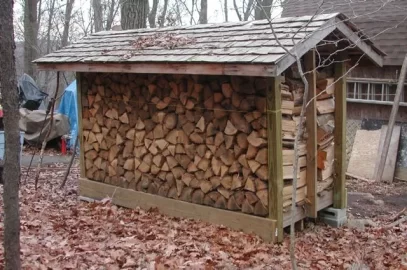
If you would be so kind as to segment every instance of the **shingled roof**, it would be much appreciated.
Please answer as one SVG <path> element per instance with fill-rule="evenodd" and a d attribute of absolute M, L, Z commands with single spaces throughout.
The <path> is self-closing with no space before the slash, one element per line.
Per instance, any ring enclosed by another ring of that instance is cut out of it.
<path fill-rule="evenodd" d="M 223 64 L 230 65 L 217 73 L 238 75 L 230 64 L 250 65 L 253 73 L 258 72 L 252 66 L 268 66 L 264 76 L 278 75 L 294 63 L 295 59 L 280 46 L 272 33 L 268 20 L 259 21 L 224 23 L 153 29 L 139 29 L 135 30 L 98 32 L 60 50 L 45 56 L 35 61 L 40 69 L 80 71 L 100 71 L 100 65 L 119 63 L 123 65 L 132 63 L 201 64 Z M 281 18 L 273 21 L 273 27 L 279 41 L 290 51 L 296 51 L 300 57 L 328 37 L 345 38 L 355 45 L 353 50 L 360 54 L 364 53 L 378 65 L 382 65 L 382 52 L 353 25 L 342 15 L 337 13 L 320 15 L 314 17 L 308 16 L 292 18 Z M 142 67 L 133 65 L 132 69 L 126 66 L 129 72 L 140 72 L 133 70 Z M 190 68 L 191 74 L 195 73 Z"/>
<path fill-rule="evenodd" d="M 355 1 L 343 0 L 284 0 L 283 7 L 282 17 L 290 17 L 341 12 L 347 16 L 364 32 L 371 37 L 375 44 L 387 54 L 384 60 L 384 65 L 392 65 L 401 66 L 404 58 L 407 53 L 407 0 L 359 0 Z"/>

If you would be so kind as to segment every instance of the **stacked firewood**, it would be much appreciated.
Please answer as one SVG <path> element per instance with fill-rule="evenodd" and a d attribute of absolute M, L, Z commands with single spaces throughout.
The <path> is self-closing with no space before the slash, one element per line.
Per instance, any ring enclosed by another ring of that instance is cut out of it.
<path fill-rule="evenodd" d="M 86 177 L 93 180 L 184 201 L 262 216 L 268 215 L 268 176 L 266 102 L 266 80 L 262 78 L 168 75 L 87 74 L 82 80 L 82 109 L 83 143 Z M 293 111 L 293 100 L 290 100 L 289 108 L 285 114 L 291 117 L 284 122 L 292 138 L 295 131 L 295 123 L 289 110 Z M 286 164 L 292 164 L 291 150 L 287 149 L 284 155 Z M 285 178 L 292 178 L 288 168 Z"/>
<path fill-rule="evenodd" d="M 283 176 L 284 180 L 283 197 L 283 207 L 287 207 L 291 205 L 292 201 L 293 187 L 292 183 L 294 174 L 293 170 L 294 154 L 294 142 L 300 123 L 299 114 L 300 114 L 304 96 L 304 85 L 301 80 L 288 78 L 281 84 L 282 104 L 282 110 L 283 152 Z M 307 161 L 306 157 L 307 153 L 306 148 L 306 135 L 301 140 L 299 144 L 298 154 L 299 158 L 298 163 L 298 175 L 296 200 L 297 204 L 305 200 L 306 194 L 306 165 Z M 304 117 L 304 132 L 305 130 L 306 120 Z"/>
<path fill-rule="evenodd" d="M 335 124 L 334 116 L 335 108 L 335 104 L 333 96 L 334 92 L 334 78 L 325 78 L 317 81 L 317 101 L 316 103 L 318 116 L 317 119 L 317 134 L 318 152 L 317 165 L 318 169 L 317 174 L 318 179 L 317 186 L 317 193 L 320 193 L 330 187 L 333 182 L 334 144 L 334 133 L 333 135 Z"/>

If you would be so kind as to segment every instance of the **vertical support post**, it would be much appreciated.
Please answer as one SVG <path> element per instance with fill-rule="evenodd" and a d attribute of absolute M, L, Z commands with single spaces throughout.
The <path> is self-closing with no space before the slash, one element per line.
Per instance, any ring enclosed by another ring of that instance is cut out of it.
<path fill-rule="evenodd" d="M 79 134 L 78 132 L 79 139 L 79 146 L 80 150 L 79 154 L 80 166 L 80 174 L 81 178 L 85 178 L 85 167 L 83 141 L 83 136 L 82 115 L 82 73 L 77 72 L 76 74 L 77 94 L 78 118 L 78 128 Z"/>
<path fill-rule="evenodd" d="M 268 150 L 268 178 L 269 200 L 269 218 L 276 220 L 276 230 L 272 231 L 274 237 L 277 232 L 277 241 L 282 243 L 283 237 L 283 170 L 282 147 L 282 124 L 281 101 L 280 78 L 278 77 L 268 78 L 269 81 L 267 91 L 267 116 Z"/>
<path fill-rule="evenodd" d="M 346 95 L 346 80 L 345 76 L 346 70 L 346 56 L 344 53 L 340 53 L 338 58 L 336 59 L 337 63 L 335 63 L 335 79 L 336 83 L 335 86 L 335 121 L 334 140 L 335 144 L 334 153 L 334 180 L 333 197 L 334 203 L 333 201 L 334 208 L 342 209 L 347 207 L 347 203 L 346 184 L 346 180 L 345 176 L 346 172 Z"/>
<path fill-rule="evenodd" d="M 316 92 L 316 63 L 315 50 L 311 50 L 304 56 L 306 77 L 309 85 L 309 94 L 307 98 L 307 102 L 310 102 L 306 111 L 306 127 L 308 135 L 307 142 L 307 165 L 306 169 L 307 197 L 309 203 L 306 208 L 307 216 L 312 218 L 316 218 L 318 209 L 317 204 L 317 138 L 316 99 L 315 100 Z"/>

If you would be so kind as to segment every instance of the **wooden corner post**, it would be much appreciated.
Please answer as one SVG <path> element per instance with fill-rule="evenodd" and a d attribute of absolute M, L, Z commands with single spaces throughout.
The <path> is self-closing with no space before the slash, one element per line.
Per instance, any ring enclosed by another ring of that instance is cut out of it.
<path fill-rule="evenodd" d="M 276 225 L 272 232 L 273 240 L 277 236 L 277 242 L 282 242 L 283 238 L 283 170 L 282 147 L 282 123 L 281 102 L 280 79 L 279 77 L 273 77 L 268 79 L 269 81 L 267 91 L 267 116 L 268 150 L 268 167 L 269 171 L 268 176 L 269 202 L 269 218 L 276 221 Z"/>
<path fill-rule="evenodd" d="M 334 208 L 342 209 L 347 207 L 347 203 L 346 184 L 346 180 L 345 176 L 346 172 L 346 99 L 347 95 L 346 86 L 346 61 L 347 57 L 345 53 L 341 53 L 340 52 L 335 64 L 335 82 L 336 80 L 335 89 L 335 121 L 334 140 L 335 144 L 334 153 L 334 186 L 333 190 L 334 194 L 333 198 L 334 202 L 333 201 Z"/>
<path fill-rule="evenodd" d="M 77 95 L 78 118 L 78 126 L 79 146 L 80 150 L 79 154 L 80 168 L 80 175 L 83 179 L 85 176 L 85 167 L 83 141 L 83 136 L 82 115 L 82 74 L 78 72 L 76 74 Z"/>
<path fill-rule="evenodd" d="M 308 134 L 307 143 L 307 164 L 306 171 L 307 193 L 307 198 L 309 202 L 306 207 L 307 217 L 316 218 L 318 209 L 317 202 L 317 121 L 316 116 L 317 112 L 316 107 L 316 63 L 315 50 L 310 50 L 304 57 L 306 77 L 309 85 L 309 94 L 307 98 L 308 105 L 306 109 L 306 129 Z"/>

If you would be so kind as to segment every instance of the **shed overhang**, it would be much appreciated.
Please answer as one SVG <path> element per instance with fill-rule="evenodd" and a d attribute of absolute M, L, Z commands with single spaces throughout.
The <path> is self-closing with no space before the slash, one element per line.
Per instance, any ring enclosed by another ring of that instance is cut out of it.
<path fill-rule="evenodd" d="M 326 38 L 334 33 L 338 43 L 346 39 L 350 45 L 338 49 L 355 51 L 362 55 L 366 55 L 371 62 L 382 67 L 384 53 L 379 49 L 343 15 L 337 13 L 322 15 L 275 19 L 271 23 L 266 20 L 258 21 L 202 25 L 156 29 L 141 29 L 125 31 L 110 31 L 96 33 L 76 43 L 34 61 L 40 70 L 87 72 L 109 72 L 132 73 L 225 75 L 254 76 L 273 77 L 279 75 L 295 62 L 297 57 L 302 57 L 308 50 L 322 48 Z"/>

